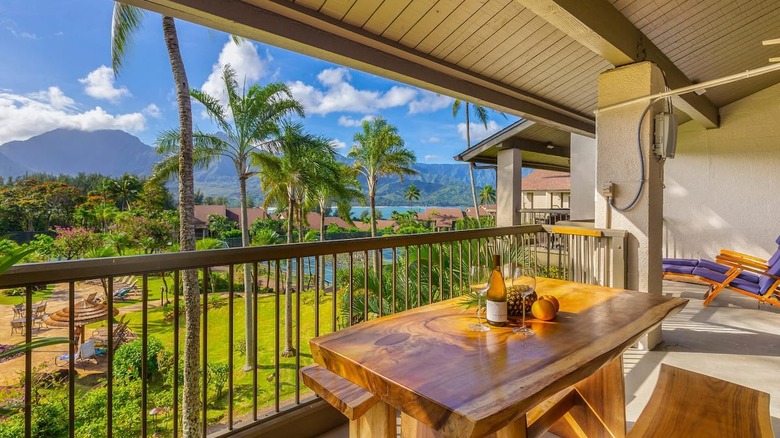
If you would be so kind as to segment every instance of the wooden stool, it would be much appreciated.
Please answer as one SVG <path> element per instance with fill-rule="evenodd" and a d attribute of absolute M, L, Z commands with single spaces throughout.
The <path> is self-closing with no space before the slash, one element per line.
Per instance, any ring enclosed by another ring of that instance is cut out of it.
<path fill-rule="evenodd" d="M 350 421 L 349 428 L 351 438 L 396 438 L 396 413 L 395 409 L 384 403 L 376 396 L 351 382 L 316 364 L 302 368 L 300 372 L 304 383 L 318 395 L 347 417 Z"/>
<path fill-rule="evenodd" d="M 684 437 L 688 438 L 703 437 L 732 437 L 736 438 L 749 437 L 773 437 L 769 408 L 769 395 L 763 392 L 701 374 L 662 364 L 659 379 L 647 405 L 628 434 L 628 438 L 645 437 Z"/>

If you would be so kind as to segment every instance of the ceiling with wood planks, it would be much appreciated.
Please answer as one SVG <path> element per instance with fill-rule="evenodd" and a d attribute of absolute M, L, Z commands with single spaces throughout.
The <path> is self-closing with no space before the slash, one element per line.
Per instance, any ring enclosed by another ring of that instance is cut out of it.
<path fill-rule="evenodd" d="M 762 46 L 762 41 L 780 37 L 780 1 L 744 0 L 703 0 L 691 1 L 669 0 L 610 0 L 614 7 L 632 22 L 695 84 L 767 65 L 770 57 L 780 56 L 780 46 Z M 780 71 L 708 90 L 705 94 L 716 106 L 720 107 L 780 82 Z"/>
<path fill-rule="evenodd" d="M 615 66 L 646 59 L 656 62 L 666 71 L 672 89 L 767 65 L 769 57 L 780 56 L 778 46 L 761 46 L 761 40 L 780 37 L 780 0 L 547 0 L 221 0 L 127 0 L 128 3 L 414 85 L 484 105 L 571 132 L 593 136 L 598 74 Z M 717 127 L 717 108 L 779 82 L 780 73 L 775 73 L 708 90 L 703 96 L 687 95 L 679 108 L 706 126 Z"/>

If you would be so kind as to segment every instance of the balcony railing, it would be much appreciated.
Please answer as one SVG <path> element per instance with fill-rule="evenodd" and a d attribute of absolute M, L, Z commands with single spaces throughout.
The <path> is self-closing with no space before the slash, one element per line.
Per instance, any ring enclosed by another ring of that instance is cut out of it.
<path fill-rule="evenodd" d="M 104 300 L 108 315 L 118 309 L 127 319 L 128 326 L 140 339 L 140 372 L 127 369 L 127 355 L 114 348 L 117 322 L 108 318 L 106 351 L 90 369 L 100 379 L 88 378 L 71 354 L 65 384 L 54 384 L 41 391 L 36 385 L 39 372 L 33 362 L 47 353 L 26 352 L 23 378 L 24 406 L 17 415 L 24 415 L 24 434 L 31 437 L 39 397 L 59 397 L 68 436 L 88 435 L 89 415 L 80 403 L 103 401 L 102 432 L 108 435 L 148 436 L 157 431 L 174 438 L 181 434 L 181 358 L 183 354 L 184 307 L 180 294 L 182 270 L 198 270 L 200 283 L 201 341 L 200 374 L 203 435 L 229 436 L 248 430 L 260 430 L 275 420 L 318 401 L 301 383 L 297 369 L 312 362 L 307 340 L 362 321 L 458 296 L 468 289 L 468 269 L 475 263 L 487 264 L 489 252 L 500 251 L 504 260 L 536 266 L 540 275 L 609 286 L 622 286 L 625 273 L 625 232 L 599 230 L 586 234 L 552 226 L 533 225 L 499 228 L 284 245 L 46 263 L 16 266 L 0 277 L 0 288 L 25 287 L 25 327 L 33 328 L 33 286 L 43 284 L 67 284 L 67 302 L 62 303 L 73 315 L 76 304 L 86 295 L 85 288 L 105 288 Z M 115 296 L 121 278 L 137 276 L 138 294 L 125 297 Z M 258 292 L 247 302 L 242 289 L 242 271 L 247 268 Z M 71 319 L 63 334 L 73 340 L 78 322 Z M 92 391 L 105 391 L 105 398 L 89 398 Z M 249 318 L 250 341 L 246 343 L 245 318 Z M 23 340 L 32 341 L 32 329 L 28 329 Z M 297 352 L 293 357 L 284 357 L 289 347 Z M 254 357 L 247 365 L 247 344 Z M 126 407 L 128 394 L 137 398 Z M 132 385 L 126 379 L 135 372 Z M 168 353 L 159 353 L 158 344 Z"/>
<path fill-rule="evenodd" d="M 560 221 L 568 221 L 570 218 L 570 209 L 518 209 L 517 211 L 520 216 L 520 223 L 523 224 L 550 225 L 554 225 Z"/>

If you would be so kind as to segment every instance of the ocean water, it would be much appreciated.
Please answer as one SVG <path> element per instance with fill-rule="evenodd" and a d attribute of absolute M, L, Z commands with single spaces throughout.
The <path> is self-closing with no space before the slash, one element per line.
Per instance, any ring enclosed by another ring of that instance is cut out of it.
<path fill-rule="evenodd" d="M 392 212 L 395 211 L 400 212 L 415 211 L 419 213 L 424 211 L 427 208 L 454 208 L 451 207 L 421 206 L 376 206 L 377 213 L 381 213 L 381 219 L 390 219 Z M 351 212 L 354 219 L 359 219 L 363 211 L 367 211 L 371 208 L 367 206 L 352 206 Z M 460 207 L 461 209 L 465 209 L 465 207 Z M 332 213 L 335 214 L 335 209 Z"/>

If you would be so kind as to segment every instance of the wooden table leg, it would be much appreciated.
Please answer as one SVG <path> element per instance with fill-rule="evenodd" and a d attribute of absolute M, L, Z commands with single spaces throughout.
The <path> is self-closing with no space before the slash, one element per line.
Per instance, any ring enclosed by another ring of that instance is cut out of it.
<path fill-rule="evenodd" d="M 573 437 L 607 437 L 622 438 L 626 436 L 625 385 L 623 371 L 622 354 L 592 375 L 574 385 L 576 395 L 572 409 L 550 428 L 550 431 L 564 438 Z"/>
<path fill-rule="evenodd" d="M 446 435 L 433 429 L 429 426 L 402 412 L 401 419 L 401 438 L 446 438 Z M 495 433 L 484 436 L 483 438 L 526 438 L 526 417 L 523 416 L 519 419 L 514 421 Z"/>
<path fill-rule="evenodd" d="M 385 403 L 380 401 L 375 404 L 363 415 L 349 422 L 349 434 L 350 438 L 394 438 L 397 436 L 396 425 L 396 410 Z"/>

